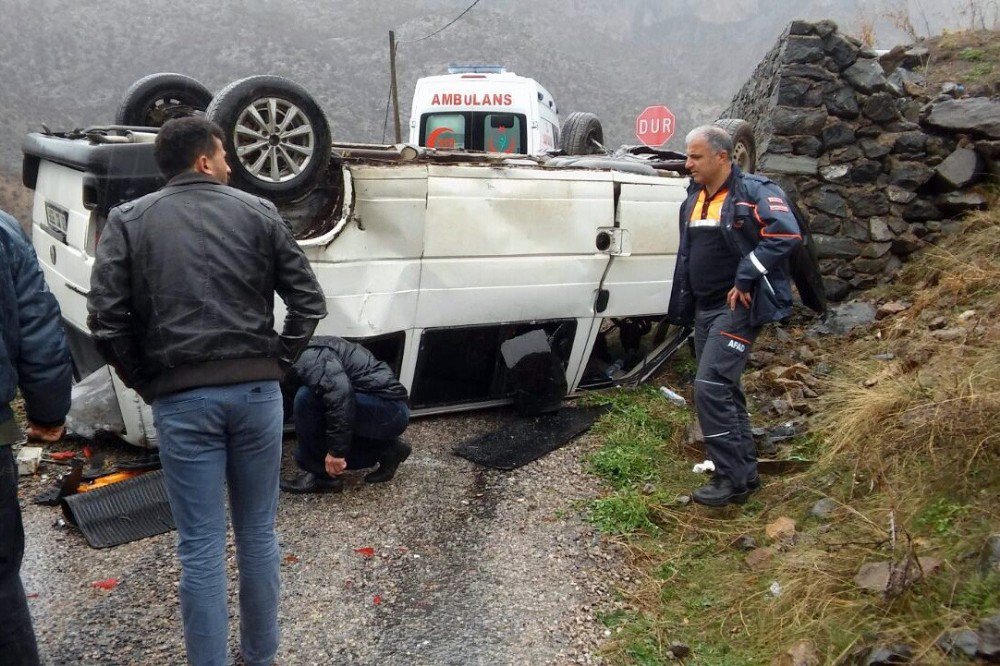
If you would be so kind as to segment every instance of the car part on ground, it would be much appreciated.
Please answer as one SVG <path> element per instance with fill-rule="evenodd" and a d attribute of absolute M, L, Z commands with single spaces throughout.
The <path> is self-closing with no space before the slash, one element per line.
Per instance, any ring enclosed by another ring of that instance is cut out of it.
<path fill-rule="evenodd" d="M 167 120 L 191 116 L 205 111 L 213 97 L 211 91 L 197 80 L 185 75 L 174 73 L 155 73 L 139 79 L 127 90 L 116 113 L 116 124 L 128 126 L 161 127 Z"/>
<path fill-rule="evenodd" d="M 757 164 L 757 152 L 755 139 L 752 126 L 742 119 L 727 118 L 716 120 L 713 124 L 727 131 L 732 139 L 734 144 L 732 158 L 742 171 L 749 173 L 755 173 Z"/>
<path fill-rule="evenodd" d="M 603 129 L 599 119 L 595 114 L 587 112 L 575 112 L 570 114 L 564 122 L 560 134 L 560 147 L 565 155 L 587 155 L 605 153 Z"/>
<path fill-rule="evenodd" d="M 220 126 L 226 137 L 224 143 L 232 170 L 231 179 L 234 186 L 279 201 L 294 200 L 308 193 L 328 168 L 331 149 L 331 135 L 328 120 L 319 105 L 302 86 L 286 78 L 270 75 L 259 75 L 238 80 L 223 88 L 213 99 L 206 112 L 206 117 Z"/>

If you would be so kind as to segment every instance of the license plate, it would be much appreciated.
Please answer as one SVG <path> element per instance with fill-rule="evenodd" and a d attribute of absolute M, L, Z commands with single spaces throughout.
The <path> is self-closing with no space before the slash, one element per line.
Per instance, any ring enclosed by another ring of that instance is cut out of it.
<path fill-rule="evenodd" d="M 54 236 L 64 244 L 67 242 L 68 219 L 68 211 L 52 203 L 45 203 L 45 210 L 46 217 L 44 225 L 42 225 L 44 230 Z"/>

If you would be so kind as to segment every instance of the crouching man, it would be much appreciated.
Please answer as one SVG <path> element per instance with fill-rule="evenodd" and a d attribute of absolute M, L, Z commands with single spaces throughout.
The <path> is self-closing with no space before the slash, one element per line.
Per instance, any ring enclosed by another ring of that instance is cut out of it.
<path fill-rule="evenodd" d="M 286 379 L 286 387 L 294 396 L 294 421 L 298 442 L 295 458 L 304 473 L 281 482 L 281 489 L 291 493 L 340 492 L 343 488 L 342 472 L 348 469 L 361 469 L 378 465 L 378 469 L 364 476 L 367 483 L 387 482 L 393 478 L 399 466 L 410 454 L 411 446 L 399 438 L 409 423 L 408 393 L 387 364 L 378 360 L 367 350 L 361 346 L 333 336 L 316 336 L 309 344 Z"/>

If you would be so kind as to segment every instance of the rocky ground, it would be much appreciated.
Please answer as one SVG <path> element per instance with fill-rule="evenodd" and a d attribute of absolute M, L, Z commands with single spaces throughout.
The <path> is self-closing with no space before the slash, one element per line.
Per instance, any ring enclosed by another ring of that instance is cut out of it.
<path fill-rule="evenodd" d="M 526 467 L 507 473 L 483 469 L 450 453 L 453 444 L 496 425 L 498 412 L 419 419 L 408 430 L 415 452 L 392 483 L 373 487 L 354 481 L 342 495 L 281 496 L 278 519 L 282 550 L 281 664 L 550 664 L 599 663 L 596 650 L 607 629 L 595 619 L 623 570 L 620 556 L 584 521 L 585 501 L 599 493 L 598 481 L 584 473 L 580 459 L 597 444 L 586 436 Z M 182 663 L 183 649 L 177 594 L 179 569 L 174 556 L 174 532 L 107 550 L 91 550 L 76 529 L 59 526 L 60 510 L 27 502 L 48 481 L 35 476 L 22 483 L 27 550 L 22 572 L 45 664 L 123 664 Z M 229 549 L 230 591 L 236 593 L 232 542 Z M 93 583 L 110 579 L 113 590 L 98 589 Z M 286 471 L 293 442 L 286 441 Z M 232 613 L 239 612 L 231 595 Z"/>

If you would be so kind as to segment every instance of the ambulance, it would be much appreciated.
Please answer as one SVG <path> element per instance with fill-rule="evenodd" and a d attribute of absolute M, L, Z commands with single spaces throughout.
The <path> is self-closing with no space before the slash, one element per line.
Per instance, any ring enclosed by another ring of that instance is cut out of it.
<path fill-rule="evenodd" d="M 420 78 L 416 83 L 409 127 L 409 144 L 440 150 L 466 150 L 499 153 L 541 155 L 558 148 L 560 128 L 557 106 L 551 94 L 535 80 L 515 74 L 500 66 L 454 65 L 448 67 L 448 74 Z"/>

